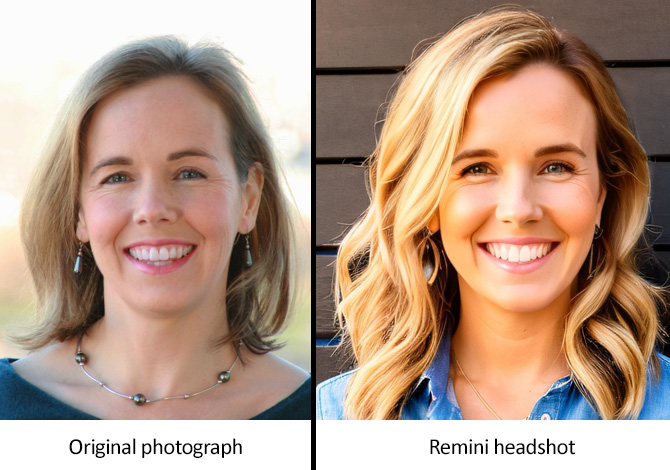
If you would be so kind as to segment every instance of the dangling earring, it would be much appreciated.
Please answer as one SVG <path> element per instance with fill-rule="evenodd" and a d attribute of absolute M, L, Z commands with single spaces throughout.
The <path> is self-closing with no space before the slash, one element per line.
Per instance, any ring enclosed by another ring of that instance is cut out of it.
<path fill-rule="evenodd" d="M 598 239 L 602 235 L 603 231 L 601 227 L 600 226 L 596 224 L 594 234 L 594 239 Z"/>
<path fill-rule="evenodd" d="M 245 236 L 244 257 L 244 267 L 246 268 L 250 268 L 253 266 L 253 262 L 250 248 L 250 244 L 249 235 L 245 233 L 244 238 Z"/>
<path fill-rule="evenodd" d="M 426 228 L 426 237 L 420 251 L 420 258 L 422 259 L 424 276 L 429 286 L 432 286 L 436 279 L 440 268 L 440 257 L 437 246 L 430 236 L 432 235 Z"/>
<path fill-rule="evenodd" d="M 588 280 L 592 280 L 595 275 L 593 271 L 593 257 L 594 247 L 594 243 L 592 240 L 592 246 L 590 251 L 589 262 L 589 273 Z M 600 238 L 603 232 L 603 231 L 600 226 L 596 224 L 594 233 L 594 237 L 593 240 Z"/>
<path fill-rule="evenodd" d="M 76 274 L 80 274 L 81 270 L 81 265 L 82 253 L 83 243 L 84 242 L 80 241 L 77 255 L 74 266 L 74 273 Z"/>

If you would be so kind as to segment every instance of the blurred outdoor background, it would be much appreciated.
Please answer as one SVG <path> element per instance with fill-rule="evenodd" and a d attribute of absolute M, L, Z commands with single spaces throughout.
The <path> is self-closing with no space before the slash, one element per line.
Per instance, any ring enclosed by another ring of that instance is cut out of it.
<path fill-rule="evenodd" d="M 18 215 L 25 187 L 58 109 L 81 73 L 106 52 L 132 39 L 161 34 L 177 34 L 192 43 L 204 38 L 217 40 L 241 59 L 266 119 L 283 167 L 290 190 L 299 210 L 301 220 L 297 228 L 301 259 L 300 271 L 304 273 L 294 321 L 281 337 L 288 345 L 277 353 L 311 372 L 311 274 L 311 154 L 311 13 L 309 0 L 285 0 L 278 2 L 267 0 L 236 1 L 226 0 L 157 1 L 123 0 L 100 2 L 62 0 L 58 2 L 14 2 L 3 7 L 3 26 L 0 30 L 0 42 L 3 46 L 3 56 L 0 64 L 0 220 L 0 357 L 21 357 L 27 353 L 6 340 L 5 334 L 31 321 L 34 308 L 32 284 L 25 264 L 18 227 Z"/>

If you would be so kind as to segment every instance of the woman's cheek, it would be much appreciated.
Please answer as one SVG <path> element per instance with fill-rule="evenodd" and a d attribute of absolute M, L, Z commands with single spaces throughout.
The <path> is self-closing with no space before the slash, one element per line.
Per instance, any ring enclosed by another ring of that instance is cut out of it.
<path fill-rule="evenodd" d="M 112 197 L 108 195 L 92 198 L 84 202 L 83 208 L 84 215 L 91 239 L 94 244 L 97 240 L 109 238 L 112 234 L 117 233 L 116 227 L 126 224 L 129 217 L 132 218 L 132 211 L 126 198 Z"/>
<path fill-rule="evenodd" d="M 440 214 L 441 229 L 447 232 L 443 234 L 443 239 L 446 234 L 448 239 L 455 238 L 468 238 L 486 221 L 487 215 L 493 213 L 492 208 L 493 195 L 491 189 L 483 187 L 483 185 L 472 185 L 458 188 L 447 194 L 441 205 Z"/>
<path fill-rule="evenodd" d="M 590 235 L 595 222 L 597 197 L 593 192 L 590 187 L 582 182 L 571 182 L 563 184 L 559 187 L 545 193 L 545 201 L 543 205 L 550 214 L 552 220 L 558 225 L 562 227 L 564 232 L 578 236 L 581 234 L 588 237 Z"/>

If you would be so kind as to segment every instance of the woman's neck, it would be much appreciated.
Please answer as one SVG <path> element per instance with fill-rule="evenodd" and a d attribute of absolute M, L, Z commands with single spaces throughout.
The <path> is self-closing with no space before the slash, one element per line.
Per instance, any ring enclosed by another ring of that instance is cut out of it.
<path fill-rule="evenodd" d="M 551 383 L 569 372 L 562 351 L 562 343 L 566 317 L 569 308 L 570 292 L 565 293 L 544 309 L 534 312 L 515 312 L 503 309 L 478 295 L 473 295 L 461 288 L 461 308 L 459 322 L 451 343 L 452 354 L 459 362 L 470 378 L 495 384 L 509 383 L 511 378 L 518 381 L 547 381 Z"/>
<path fill-rule="evenodd" d="M 142 393 L 150 399 L 176 395 L 191 394 L 216 383 L 218 373 L 230 369 L 237 355 L 232 344 L 228 343 L 219 348 L 215 346 L 217 340 L 228 332 L 226 316 L 218 309 L 184 312 L 173 312 L 169 315 L 134 311 L 128 306 L 120 304 L 105 298 L 105 316 L 90 328 L 82 340 L 82 351 L 86 353 L 89 359 L 87 367 L 92 374 L 115 390 L 130 394 Z M 242 369 L 238 363 L 238 372 Z"/>

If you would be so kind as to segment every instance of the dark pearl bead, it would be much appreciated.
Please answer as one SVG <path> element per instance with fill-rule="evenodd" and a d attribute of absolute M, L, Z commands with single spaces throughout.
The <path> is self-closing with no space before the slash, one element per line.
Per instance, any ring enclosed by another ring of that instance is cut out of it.
<path fill-rule="evenodd" d="M 140 406 L 146 403 L 146 397 L 142 394 L 135 394 L 137 395 L 133 396 L 133 400 L 136 405 Z"/>
<path fill-rule="evenodd" d="M 84 353 L 80 352 L 75 355 L 75 360 L 77 363 L 78 364 L 85 364 L 87 361 L 87 357 Z"/>
<path fill-rule="evenodd" d="M 227 371 L 223 371 L 225 372 L 221 372 L 218 377 L 218 382 L 221 383 L 226 383 L 230 378 L 230 373 Z"/>
<path fill-rule="evenodd" d="M 253 266 L 253 262 L 251 253 L 249 249 L 245 249 L 244 252 L 244 267 L 246 268 L 250 268 Z"/>

